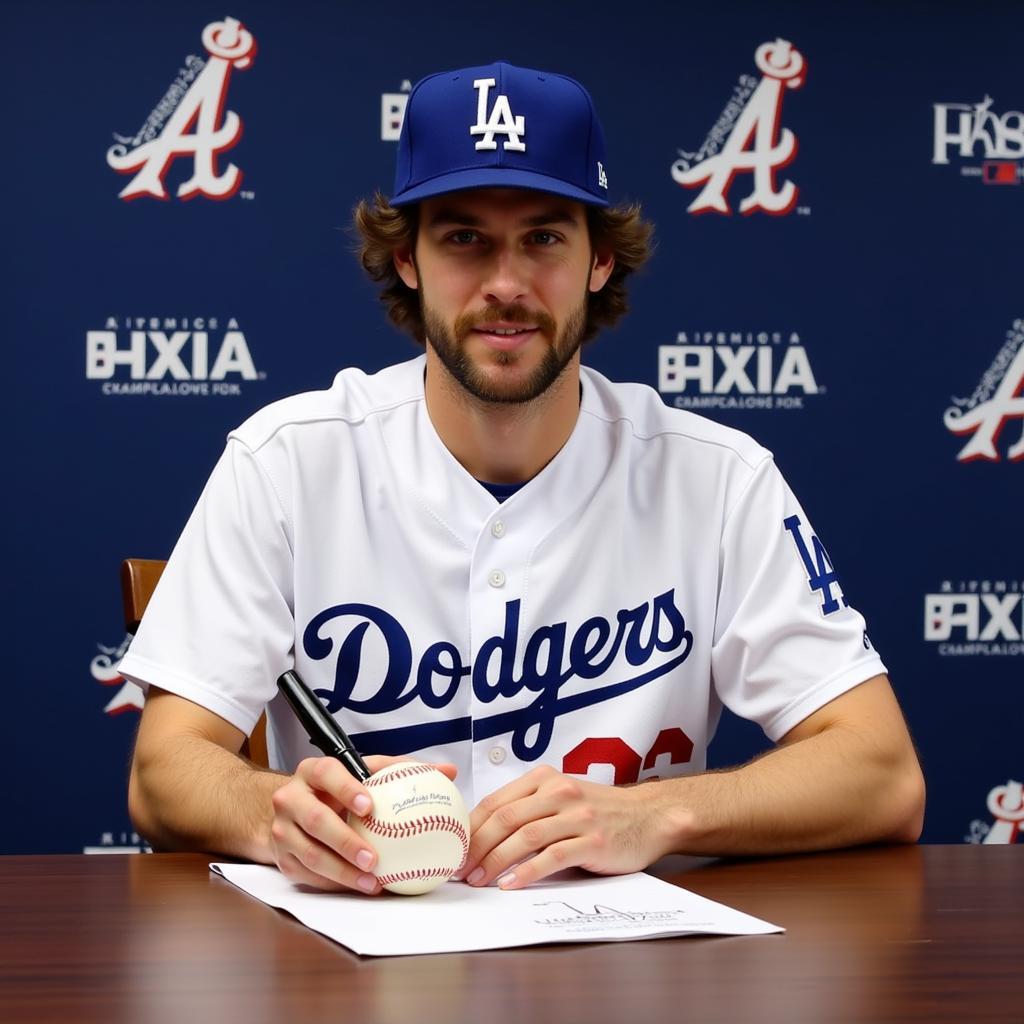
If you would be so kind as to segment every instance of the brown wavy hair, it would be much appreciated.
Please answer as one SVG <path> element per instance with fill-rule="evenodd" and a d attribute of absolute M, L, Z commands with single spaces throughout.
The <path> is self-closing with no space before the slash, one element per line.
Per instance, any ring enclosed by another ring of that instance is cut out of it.
<path fill-rule="evenodd" d="M 399 248 L 414 251 L 418 226 L 418 205 L 394 208 L 379 190 L 371 202 L 362 199 L 353 209 L 353 225 L 360 238 L 357 256 L 370 278 L 382 286 L 380 297 L 391 321 L 421 344 L 426 343 L 418 291 L 407 286 L 398 274 L 392 257 Z M 653 249 L 653 225 L 642 217 L 640 205 L 634 202 L 607 208 L 586 206 L 591 247 L 595 249 L 611 249 L 615 260 L 614 269 L 601 291 L 588 293 L 588 314 L 582 341 L 591 341 L 603 327 L 612 327 L 628 310 L 626 279 L 645 264 Z"/>

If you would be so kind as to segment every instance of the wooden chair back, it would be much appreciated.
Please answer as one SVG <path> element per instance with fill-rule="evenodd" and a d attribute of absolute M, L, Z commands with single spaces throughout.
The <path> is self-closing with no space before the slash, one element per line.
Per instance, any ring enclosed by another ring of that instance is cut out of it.
<path fill-rule="evenodd" d="M 126 631 L 134 635 L 165 566 L 166 561 L 135 558 L 128 558 L 123 561 L 121 567 L 121 587 Z M 243 742 L 240 753 L 258 766 L 266 768 L 269 764 L 266 742 L 266 717 L 263 713 L 251 735 Z"/>

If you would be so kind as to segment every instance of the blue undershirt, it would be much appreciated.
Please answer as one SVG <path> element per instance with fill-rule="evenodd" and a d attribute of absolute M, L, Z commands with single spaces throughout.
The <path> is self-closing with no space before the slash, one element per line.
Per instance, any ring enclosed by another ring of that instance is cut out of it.
<path fill-rule="evenodd" d="M 487 482 L 488 481 L 477 480 L 499 503 L 510 497 L 522 487 L 524 486 L 525 482 L 507 484 Z"/>

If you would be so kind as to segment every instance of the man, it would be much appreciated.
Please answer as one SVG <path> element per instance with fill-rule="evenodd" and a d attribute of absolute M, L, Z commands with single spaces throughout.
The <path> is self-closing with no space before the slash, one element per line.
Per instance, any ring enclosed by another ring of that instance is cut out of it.
<path fill-rule="evenodd" d="M 499 64 L 429 77 L 410 94 L 399 150 L 395 196 L 356 208 L 366 268 L 382 284 L 392 319 L 425 345 L 425 355 L 372 376 L 345 369 L 329 390 L 274 403 L 234 432 L 171 559 L 121 672 L 150 688 L 132 767 L 129 806 L 139 829 L 160 847 L 208 849 L 275 864 L 296 882 L 377 893 L 376 854 L 344 822 L 370 809 L 369 793 L 334 760 L 317 757 L 275 691 L 276 676 L 294 664 L 377 767 L 400 754 L 441 763 L 472 804 L 472 845 L 462 873 L 468 884 L 520 888 L 568 865 L 608 874 L 641 869 L 666 853 L 759 854 L 918 838 L 923 814 L 923 778 L 884 669 L 809 523 L 765 451 L 747 436 L 663 405 L 651 389 L 613 383 L 580 365 L 580 344 L 625 311 L 625 277 L 646 258 L 649 233 L 636 208 L 609 208 L 603 136 L 587 93 L 573 80 Z M 705 750 L 724 704 L 761 725 L 778 746 L 750 764 L 720 774 L 705 772 Z M 290 775 L 258 770 L 236 754 L 266 704 L 271 762 Z"/>

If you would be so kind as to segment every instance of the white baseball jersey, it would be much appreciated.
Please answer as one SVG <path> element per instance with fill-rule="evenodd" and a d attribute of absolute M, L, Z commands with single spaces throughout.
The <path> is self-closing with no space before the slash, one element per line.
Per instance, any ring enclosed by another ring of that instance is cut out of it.
<path fill-rule="evenodd" d="M 579 419 L 566 445 L 543 471 L 501 504 L 454 459 L 427 416 L 423 356 L 372 375 L 346 368 L 329 390 L 292 397 L 262 409 L 233 434 L 186 526 L 120 671 L 130 679 L 180 694 L 249 733 L 268 701 L 268 743 L 272 766 L 288 769 L 315 751 L 275 687 L 278 675 L 294 665 L 365 754 L 386 753 L 454 763 L 468 805 L 543 762 L 571 774 L 617 783 L 700 772 L 724 703 L 777 740 L 812 712 L 885 668 L 868 642 L 862 617 L 847 604 L 826 553 L 767 451 L 743 433 L 669 407 L 647 386 L 614 383 L 584 367 Z"/>

